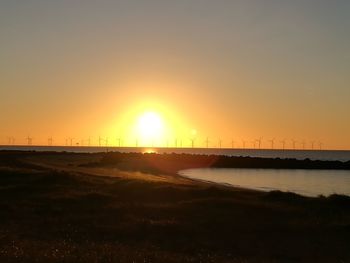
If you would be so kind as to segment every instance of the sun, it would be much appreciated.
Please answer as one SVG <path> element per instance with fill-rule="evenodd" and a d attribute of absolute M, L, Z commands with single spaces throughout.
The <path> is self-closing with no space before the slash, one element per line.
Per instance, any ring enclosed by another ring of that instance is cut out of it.
<path fill-rule="evenodd" d="M 160 114 L 156 112 L 150 111 L 141 114 L 138 118 L 136 127 L 138 136 L 141 140 L 146 141 L 159 139 L 163 137 L 164 133 L 164 122 Z"/>
<path fill-rule="evenodd" d="M 190 138 L 189 131 L 191 130 L 189 124 L 181 118 L 174 108 L 170 108 L 169 105 L 164 105 L 154 101 L 141 102 L 143 101 L 134 104 L 121 115 L 120 119 L 116 120 L 116 124 L 114 129 L 120 138 L 123 138 L 123 145 L 127 146 L 148 148 L 163 147 L 179 147 L 182 143 L 182 137 L 184 141 L 183 145 L 185 145 L 185 138 Z M 192 134 L 192 138 L 196 135 Z"/>

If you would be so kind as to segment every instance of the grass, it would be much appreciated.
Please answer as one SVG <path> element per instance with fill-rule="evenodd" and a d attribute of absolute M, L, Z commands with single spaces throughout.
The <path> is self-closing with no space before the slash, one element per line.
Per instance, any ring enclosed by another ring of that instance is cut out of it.
<path fill-rule="evenodd" d="M 0 262 L 256 262 L 348 262 L 350 258 L 350 202 L 349 197 L 335 195 L 330 197 L 308 198 L 294 194 L 275 191 L 267 193 L 231 188 L 219 187 L 208 184 L 177 184 L 124 178 L 100 177 L 77 172 L 45 168 L 24 162 L 27 157 L 35 157 L 44 160 L 45 154 L 32 153 L 13 155 L 2 153 L 0 157 L 0 237 Z M 73 163 L 76 158 L 90 162 L 90 155 L 67 154 L 56 154 L 51 158 L 64 158 Z"/>

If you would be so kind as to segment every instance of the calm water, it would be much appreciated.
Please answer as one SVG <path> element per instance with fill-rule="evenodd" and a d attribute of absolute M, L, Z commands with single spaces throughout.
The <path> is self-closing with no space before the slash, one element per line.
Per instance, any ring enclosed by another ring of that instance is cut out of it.
<path fill-rule="evenodd" d="M 91 152 L 91 153 L 108 151 L 131 152 L 145 152 L 151 150 L 160 153 L 173 153 L 207 154 L 234 156 L 266 157 L 267 158 L 290 158 L 303 159 L 308 158 L 314 160 L 329 160 L 350 161 L 350 151 L 334 150 L 273 150 L 263 149 L 259 150 L 255 149 L 219 149 L 211 148 L 213 149 L 199 148 L 165 148 L 122 147 L 103 147 L 71 146 L 0 146 L 0 150 L 24 150 L 47 151 L 56 151 L 60 152 L 64 151 L 71 152 Z"/>
<path fill-rule="evenodd" d="M 246 188 L 266 191 L 275 190 L 288 191 L 307 196 L 314 196 L 323 195 L 327 196 L 334 193 L 341 194 L 350 195 L 350 171 L 340 170 L 293 170 L 285 169 L 281 170 L 277 169 L 251 169 L 221 168 L 206 168 L 202 169 L 194 169 L 184 170 L 179 172 L 180 175 L 194 179 L 207 181 Z"/>

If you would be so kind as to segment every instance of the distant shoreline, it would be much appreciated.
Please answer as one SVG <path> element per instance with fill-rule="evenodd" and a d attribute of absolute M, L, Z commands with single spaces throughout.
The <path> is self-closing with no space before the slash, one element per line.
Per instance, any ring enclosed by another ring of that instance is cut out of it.
<path fill-rule="evenodd" d="M 132 152 L 128 153 L 120 152 L 103 152 L 99 153 L 74 153 L 77 154 L 82 154 L 101 155 L 101 161 L 90 165 L 98 166 L 119 165 L 129 166 L 159 172 L 176 173 L 181 170 L 196 168 L 243 168 L 266 169 L 305 169 L 328 170 L 350 170 L 350 161 L 335 161 L 313 160 L 308 159 L 300 160 L 293 158 L 267 158 L 257 157 L 235 156 L 216 155 L 177 153 L 146 153 Z M 11 153 L 15 155 L 20 154 L 32 153 L 52 155 L 59 154 L 73 154 L 69 152 L 43 151 L 27 151 L 5 150 L 0 150 L 1 154 Z"/>
<path fill-rule="evenodd" d="M 4 149 L 13 148 L 67 148 L 76 149 L 97 148 L 101 149 L 101 152 L 104 152 L 105 149 L 133 149 L 137 150 L 150 149 L 167 149 L 171 150 L 175 149 L 180 150 L 235 150 L 258 151 L 297 151 L 313 152 L 311 151 L 318 152 L 322 151 L 325 152 L 350 152 L 350 149 L 319 149 L 315 148 L 313 149 L 307 148 L 303 149 L 297 148 L 296 149 L 288 148 L 283 149 L 281 148 L 273 148 L 275 149 L 267 148 L 251 148 L 245 147 L 247 148 L 235 147 L 234 148 L 228 147 L 224 147 L 220 148 L 216 147 L 193 147 L 195 148 L 189 147 L 171 147 L 153 146 L 155 147 L 149 146 L 120 146 L 110 145 L 106 146 L 100 145 L 102 146 L 94 145 L 58 145 L 25 145 L 27 144 L 12 145 L 0 144 L 0 152 Z"/>
<path fill-rule="evenodd" d="M 342 162 L 350 161 L 350 151 L 346 150 L 294 150 L 288 149 L 284 150 L 272 149 L 241 149 L 237 148 L 231 149 L 227 148 L 223 149 L 213 148 L 170 148 L 162 147 L 158 148 L 154 147 L 111 147 L 79 146 L 23 146 L 0 146 L 0 151 L 4 150 L 6 151 L 10 150 L 25 151 L 52 152 L 64 152 L 87 153 L 123 152 L 124 153 L 136 153 L 155 152 L 160 154 L 164 153 L 189 154 L 222 155 L 226 156 L 247 157 L 251 157 L 293 159 L 303 160 L 307 158 L 311 160 L 334 161 L 344 161 Z"/>

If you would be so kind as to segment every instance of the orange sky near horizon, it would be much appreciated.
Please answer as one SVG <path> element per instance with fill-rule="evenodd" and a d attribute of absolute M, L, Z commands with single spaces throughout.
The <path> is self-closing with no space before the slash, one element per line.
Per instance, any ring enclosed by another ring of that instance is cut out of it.
<path fill-rule="evenodd" d="M 136 1 L 68 1 L 52 2 L 33 0 L 23 3 L 0 3 L 0 73 L 0 144 L 9 144 L 9 137 L 15 137 L 15 144 L 27 144 L 26 136 L 33 137 L 33 144 L 46 145 L 52 135 L 55 145 L 66 145 L 66 138 L 74 138 L 74 143 L 86 142 L 90 136 L 93 145 L 98 145 L 98 137 L 109 138 L 109 145 L 118 145 L 118 138 L 123 138 L 124 146 L 135 146 L 137 139 L 140 146 L 151 146 L 151 137 L 155 146 L 175 146 L 175 139 L 182 140 L 183 146 L 190 147 L 194 137 L 196 147 L 206 147 L 205 139 L 209 138 L 211 147 L 217 147 L 219 139 L 223 141 L 222 147 L 232 147 L 231 141 L 235 140 L 235 147 L 242 147 L 245 140 L 247 148 L 252 148 L 256 139 L 263 137 L 262 148 L 270 148 L 270 139 L 275 138 L 275 148 L 282 148 L 282 140 L 286 139 L 286 148 L 293 148 L 292 140 L 297 140 L 296 148 L 302 148 L 302 140 L 310 149 L 312 140 L 316 149 L 321 141 L 325 149 L 350 149 L 350 87 L 350 4 L 343 1 L 320 1 L 316 7 L 311 2 L 249 1 L 204 1 L 200 3 L 196 0 L 167 2 L 152 0 L 147 3 Z M 147 128 L 139 128 L 139 118 L 146 112 L 154 112 L 161 117 L 161 127 L 146 139 Z"/>

